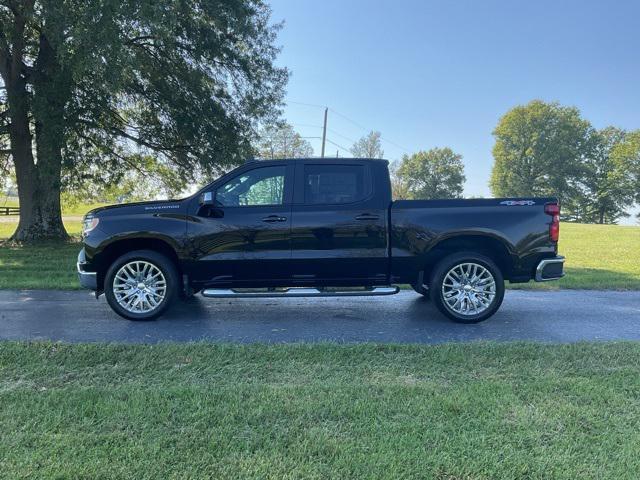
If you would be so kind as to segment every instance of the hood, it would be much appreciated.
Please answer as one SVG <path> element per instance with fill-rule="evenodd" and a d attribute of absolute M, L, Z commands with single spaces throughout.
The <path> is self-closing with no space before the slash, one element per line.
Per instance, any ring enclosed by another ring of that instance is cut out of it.
<path fill-rule="evenodd" d="M 98 216 L 103 216 L 141 214 L 158 213 L 163 212 L 167 213 L 180 211 L 185 203 L 185 199 L 169 200 L 147 201 L 118 204 L 100 207 L 90 211 L 85 215 Z"/>

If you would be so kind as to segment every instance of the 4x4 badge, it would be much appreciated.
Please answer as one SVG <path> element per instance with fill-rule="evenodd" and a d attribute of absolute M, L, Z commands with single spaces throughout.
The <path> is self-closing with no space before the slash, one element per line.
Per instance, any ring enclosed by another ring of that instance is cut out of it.
<path fill-rule="evenodd" d="M 501 205 L 514 206 L 528 206 L 535 205 L 536 202 L 531 200 L 508 200 L 500 202 Z"/>

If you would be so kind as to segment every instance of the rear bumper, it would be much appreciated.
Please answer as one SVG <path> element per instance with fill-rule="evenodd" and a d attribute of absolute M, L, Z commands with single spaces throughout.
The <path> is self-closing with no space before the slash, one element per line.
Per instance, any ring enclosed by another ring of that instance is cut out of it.
<path fill-rule="evenodd" d="M 97 290 L 97 272 L 92 272 L 87 270 L 88 264 L 86 260 L 84 248 L 79 252 L 77 263 L 77 270 L 79 282 L 81 287 L 92 290 Z"/>
<path fill-rule="evenodd" d="M 535 278 L 535 282 L 541 282 L 555 280 L 562 278 L 564 275 L 563 266 L 565 258 L 561 256 L 557 256 L 552 258 L 548 258 L 540 261 L 536 269 Z"/>

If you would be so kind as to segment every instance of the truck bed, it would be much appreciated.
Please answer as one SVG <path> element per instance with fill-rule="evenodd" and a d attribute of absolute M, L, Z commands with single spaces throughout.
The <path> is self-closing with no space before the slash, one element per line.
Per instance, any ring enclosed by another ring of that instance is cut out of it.
<path fill-rule="evenodd" d="M 552 218 L 545 213 L 545 204 L 558 202 L 554 197 L 538 198 L 511 198 L 430 200 L 401 200 L 392 202 L 390 210 L 390 236 L 391 276 L 393 280 L 404 280 L 406 276 L 415 277 L 422 266 L 433 263 L 450 249 L 460 250 L 466 246 L 470 249 L 498 250 L 505 259 L 504 266 L 513 265 L 505 270 L 505 277 L 513 282 L 526 281 L 532 278 L 535 267 L 540 258 L 556 256 L 557 245 L 549 240 L 549 226 Z"/>

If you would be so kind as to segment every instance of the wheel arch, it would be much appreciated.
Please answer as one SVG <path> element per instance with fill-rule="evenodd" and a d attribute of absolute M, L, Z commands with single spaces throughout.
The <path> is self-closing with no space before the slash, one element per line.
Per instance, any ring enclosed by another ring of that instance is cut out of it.
<path fill-rule="evenodd" d="M 489 258 L 497 265 L 505 279 L 509 279 L 513 270 L 514 258 L 512 251 L 506 242 L 493 236 L 480 234 L 471 234 L 452 236 L 441 240 L 434 244 L 424 258 L 423 266 L 424 278 L 427 279 L 438 263 L 443 258 L 457 252 L 474 252 L 485 256 Z"/>
<path fill-rule="evenodd" d="M 100 253 L 96 260 L 97 283 L 98 289 L 103 291 L 105 275 L 109 267 L 117 258 L 126 253 L 138 250 L 150 250 L 162 254 L 173 262 L 178 272 L 180 279 L 182 273 L 178 256 L 175 248 L 167 241 L 160 238 L 150 237 L 136 237 L 116 240 L 108 244 Z"/>

